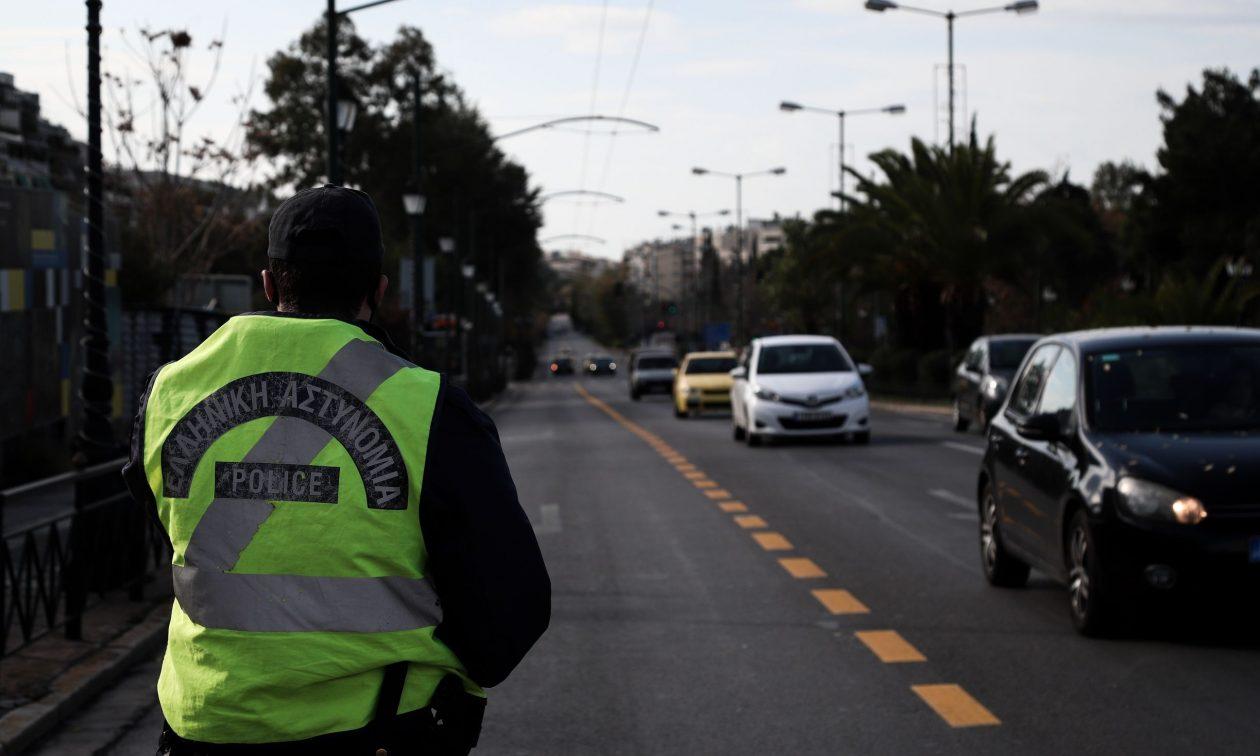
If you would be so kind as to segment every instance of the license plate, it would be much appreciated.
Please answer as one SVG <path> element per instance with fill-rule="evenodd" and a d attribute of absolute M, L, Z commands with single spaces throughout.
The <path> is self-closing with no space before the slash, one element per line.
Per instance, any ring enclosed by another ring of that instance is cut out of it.
<path fill-rule="evenodd" d="M 795 414 L 795 419 L 799 421 L 818 421 L 829 420 L 833 417 L 831 413 L 827 412 L 799 412 Z"/>
<path fill-rule="evenodd" d="M 1260 536 L 1252 536 L 1249 541 L 1249 561 L 1252 563 L 1260 563 Z"/>

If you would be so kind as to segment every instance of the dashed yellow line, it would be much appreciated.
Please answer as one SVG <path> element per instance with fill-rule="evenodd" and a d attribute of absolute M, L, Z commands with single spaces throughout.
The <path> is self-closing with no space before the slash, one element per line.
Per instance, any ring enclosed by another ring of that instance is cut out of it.
<path fill-rule="evenodd" d="M 692 469 L 693 470 L 683 472 L 684 477 L 690 480 L 701 479 L 707 478 L 707 474 L 698 470 Z"/>
<path fill-rule="evenodd" d="M 769 551 L 788 551 L 793 548 L 791 543 L 782 535 L 776 532 L 756 532 L 751 535 L 763 549 Z"/>
<path fill-rule="evenodd" d="M 734 517 L 734 521 L 742 528 L 747 529 L 765 528 L 769 526 L 762 517 L 755 515 L 742 515 Z"/>
<path fill-rule="evenodd" d="M 786 557 L 779 560 L 780 565 L 790 574 L 795 578 L 800 579 L 808 579 L 826 577 L 826 573 L 815 563 L 811 559 L 800 557 Z"/>
<path fill-rule="evenodd" d="M 730 492 L 724 489 L 716 489 L 712 490 L 708 490 L 704 491 L 705 496 L 711 499 L 716 500 L 728 499 L 731 498 Z"/>
<path fill-rule="evenodd" d="M 894 630 L 880 630 L 876 631 L 859 631 L 854 634 L 864 644 L 884 663 L 925 662 L 926 657 Z"/>
<path fill-rule="evenodd" d="M 863 614 L 870 613 L 868 607 L 846 590 L 840 589 L 815 589 L 810 592 L 832 615 L 849 614 Z"/>
<path fill-rule="evenodd" d="M 1000 721 L 996 716 L 958 685 L 951 684 L 912 685 L 912 690 L 940 716 L 949 725 L 956 728 L 1000 725 Z"/>
<path fill-rule="evenodd" d="M 742 512 L 748 512 L 747 506 L 743 503 L 738 501 L 726 501 L 719 504 L 722 511 L 727 513 Z"/>
<path fill-rule="evenodd" d="M 719 485 L 715 481 L 708 479 L 702 479 L 698 480 L 693 480 L 692 483 L 695 487 L 704 489 L 705 488 L 715 488 Z"/>

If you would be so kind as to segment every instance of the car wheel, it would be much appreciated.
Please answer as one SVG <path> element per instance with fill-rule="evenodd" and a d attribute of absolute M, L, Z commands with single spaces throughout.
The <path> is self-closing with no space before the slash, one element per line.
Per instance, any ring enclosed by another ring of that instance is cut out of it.
<path fill-rule="evenodd" d="M 1027 582 L 1030 572 L 1030 567 L 1009 554 L 1003 545 L 998 512 L 991 484 L 986 484 L 982 493 L 980 519 L 980 541 L 982 564 L 985 576 L 989 583 L 996 586 L 1011 588 L 1021 587 Z"/>
<path fill-rule="evenodd" d="M 638 390 L 632 388 L 630 392 L 630 396 L 633 401 L 639 401 L 642 393 Z"/>
<path fill-rule="evenodd" d="M 968 428 L 971 422 L 965 416 L 962 411 L 958 398 L 956 397 L 953 402 L 952 408 L 953 418 L 953 427 L 956 432 L 965 432 Z"/>
<path fill-rule="evenodd" d="M 865 431 L 856 432 L 851 436 L 854 443 L 862 445 L 869 444 L 871 439 L 871 432 L 869 430 Z"/>
<path fill-rule="evenodd" d="M 673 402 L 674 417 L 681 419 L 685 418 L 688 416 L 686 411 L 679 408 L 676 399 Z"/>
<path fill-rule="evenodd" d="M 763 439 L 761 435 L 748 431 L 746 434 L 746 440 L 749 447 L 760 447 L 763 443 Z"/>
<path fill-rule="evenodd" d="M 737 443 L 745 440 L 746 433 L 743 427 L 734 422 L 732 424 L 732 437 Z"/>
<path fill-rule="evenodd" d="M 1105 637 L 1115 631 L 1120 610 L 1118 596 L 1113 593 L 1110 575 L 1105 574 L 1097 540 L 1090 526 L 1085 510 L 1081 509 L 1076 512 L 1071 521 L 1065 541 L 1065 555 L 1068 571 L 1069 608 L 1074 626 L 1081 634 L 1092 637 Z"/>

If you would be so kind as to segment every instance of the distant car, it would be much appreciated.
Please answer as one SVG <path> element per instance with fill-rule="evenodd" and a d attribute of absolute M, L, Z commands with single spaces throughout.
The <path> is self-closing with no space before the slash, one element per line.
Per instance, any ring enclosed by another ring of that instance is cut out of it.
<path fill-rule="evenodd" d="M 615 375 L 617 367 L 617 363 L 612 357 L 605 355 L 588 355 L 584 362 L 584 372 L 589 375 L 593 376 L 608 375 L 608 376 Z"/>
<path fill-rule="evenodd" d="M 675 416 L 682 418 L 709 408 L 729 409 L 732 380 L 730 372 L 737 364 L 737 355 L 730 351 L 700 352 L 686 354 L 678 370 L 673 390 Z"/>
<path fill-rule="evenodd" d="M 954 429 L 961 432 L 966 430 L 973 424 L 984 430 L 1004 399 L 1011 380 L 1023 357 L 1040 336 L 1032 334 L 1007 334 L 980 337 L 971 344 L 966 355 L 955 371 L 952 388 Z"/>
<path fill-rule="evenodd" d="M 1223 588 L 1233 592 L 1232 602 L 1254 602 L 1260 556 L 1260 331 L 1249 329 L 1145 328 L 1097 330 L 1051 336 L 1040 340 L 1025 359 L 1001 412 L 994 416 L 977 484 L 982 567 L 990 584 L 1011 587 L 1024 585 L 1032 566 L 1068 585 L 1071 620 L 1086 635 L 1107 634 L 1139 598 L 1182 591 L 1192 596 Z"/>
<path fill-rule="evenodd" d="M 574 360 L 570 357 L 561 355 L 553 358 L 549 365 L 549 371 L 552 376 L 567 375 L 572 375 L 575 371 L 575 365 Z"/>
<path fill-rule="evenodd" d="M 630 357 L 628 375 L 630 397 L 637 401 L 643 394 L 656 392 L 661 393 L 670 393 L 674 382 L 675 372 L 678 362 L 673 352 L 659 349 L 644 349 L 633 352 Z"/>
<path fill-rule="evenodd" d="M 746 440 L 750 446 L 759 445 L 764 438 L 795 436 L 848 436 L 858 443 L 868 443 L 871 435 L 869 401 L 861 375 L 871 371 L 868 365 L 856 366 L 837 340 L 826 336 L 798 336 L 755 338 L 741 353 L 737 367 L 731 371 L 733 382 L 731 391 L 733 434 L 735 440 Z"/>

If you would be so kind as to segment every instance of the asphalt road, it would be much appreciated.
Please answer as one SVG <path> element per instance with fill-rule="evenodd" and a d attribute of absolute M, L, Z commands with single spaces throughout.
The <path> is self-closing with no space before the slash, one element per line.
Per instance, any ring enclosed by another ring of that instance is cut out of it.
<path fill-rule="evenodd" d="M 979 566 L 973 489 L 982 439 L 952 433 L 940 417 L 876 411 L 870 446 L 806 443 L 750 448 L 731 440 L 729 416 L 676 420 L 663 396 L 630 401 L 624 379 L 564 378 L 518 384 L 493 412 L 524 505 L 535 526 L 554 582 L 553 622 L 548 633 L 509 680 L 492 691 L 479 753 L 1149 753 L 1254 752 L 1260 742 L 1260 645 L 1247 633 L 1162 632 L 1110 641 L 1086 640 L 1071 630 L 1064 591 L 1037 576 L 1026 590 L 998 590 L 985 585 Z M 152 738 L 133 731 L 112 753 L 146 753 Z M 574 336 L 567 343 L 579 358 L 590 346 Z M 154 727 L 155 712 L 139 726 Z"/>

